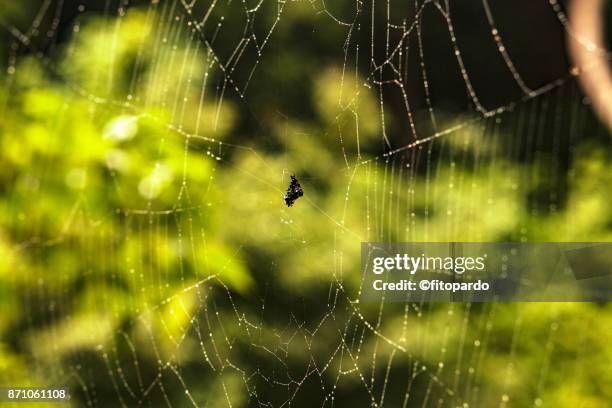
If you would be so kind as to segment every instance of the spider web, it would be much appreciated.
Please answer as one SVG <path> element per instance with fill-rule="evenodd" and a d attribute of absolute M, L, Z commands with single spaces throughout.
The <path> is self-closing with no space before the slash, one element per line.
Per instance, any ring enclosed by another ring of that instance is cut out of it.
<path fill-rule="evenodd" d="M 30 221 L 1 231 L 9 267 L 23 276 L 2 275 L 3 292 L 15 302 L 19 319 L 6 324 L 13 330 L 0 344 L 10 369 L 1 371 L 3 385 L 69 386 L 75 406 L 368 406 L 383 407 L 554 406 L 564 385 L 577 396 L 585 392 L 580 383 L 593 380 L 586 367 L 603 347 L 590 333 L 607 314 L 593 305 L 368 303 L 361 301 L 360 241 L 609 240 L 609 231 L 584 231 L 572 226 L 572 207 L 564 186 L 587 176 L 574 157 L 584 133 L 606 140 L 607 130 L 596 123 L 574 80 L 585 67 L 568 67 L 560 38 L 572 33 L 562 4 L 552 0 L 515 13 L 540 24 L 547 35 L 534 41 L 540 60 L 521 54 L 525 41 L 503 16 L 502 7 L 485 0 L 468 7 L 450 1 L 366 2 L 219 1 L 85 2 L 37 1 L 35 13 L 15 23 L 8 7 L 1 21 L 8 38 L 6 74 L 0 103 L 3 120 L 11 113 L 12 93 L 38 87 L 20 82 L 19 73 L 35 69 L 22 62 L 32 58 L 50 79 L 49 89 L 62 85 L 51 142 L 40 146 L 44 159 L 7 183 L 2 213 Z M 94 158 L 65 169 L 59 152 L 89 131 L 105 142 L 70 154 Z M 70 210 L 53 212 L 54 171 L 67 171 Z M 92 126 L 68 138 L 61 123 L 79 120 L 67 111 L 77 104 Z M 294 172 L 306 192 L 290 210 L 283 206 L 283 194 Z M 312 100 L 281 104 L 305 86 L 314 88 Z M 30 191 L 31 213 L 19 213 L 21 188 Z M 551 219 L 553 232 L 539 232 L 534 220 L 543 214 Z M 286 55 L 287 47 L 305 52 L 297 67 Z M 570 368 L 576 373 L 568 384 L 553 372 Z M 84 173 L 97 180 L 96 189 L 86 189 Z M 560 341 L 572 333 L 581 333 L 570 347 Z M 535 186 L 543 186 L 544 197 L 531 197 Z M 126 175 L 133 167 L 140 169 L 136 181 Z M 597 317 L 580 318 L 586 308 Z M 321 61 L 306 60 L 320 53 Z"/>

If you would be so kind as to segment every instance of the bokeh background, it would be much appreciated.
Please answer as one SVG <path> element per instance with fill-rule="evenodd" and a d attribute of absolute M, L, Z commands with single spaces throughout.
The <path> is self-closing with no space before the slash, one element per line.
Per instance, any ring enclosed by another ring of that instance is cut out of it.
<path fill-rule="evenodd" d="M 69 406 L 344 407 L 610 407 L 612 399 L 612 309 L 608 303 L 377 304 L 360 301 L 360 242 L 367 241 L 612 241 L 612 158 L 610 130 L 600 123 L 579 85 L 567 51 L 566 4 L 541 0 L 465 2 L 455 1 L 248 1 L 0 0 L 0 386 L 66 386 L 72 391 Z M 296 174 L 306 194 L 288 209 L 282 199 L 291 174 Z"/>

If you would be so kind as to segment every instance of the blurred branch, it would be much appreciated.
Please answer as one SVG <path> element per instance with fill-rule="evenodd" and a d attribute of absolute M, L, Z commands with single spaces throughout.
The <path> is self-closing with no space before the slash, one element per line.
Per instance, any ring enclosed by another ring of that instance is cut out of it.
<path fill-rule="evenodd" d="M 604 31 L 603 14 L 605 4 L 603 0 L 572 0 L 569 5 L 569 16 L 571 28 L 568 32 L 569 36 L 568 41 L 569 53 L 580 74 L 580 82 L 586 94 L 591 100 L 595 110 L 608 126 L 612 128 L 612 73 L 609 62 L 609 53 L 606 49 L 604 38 Z"/>

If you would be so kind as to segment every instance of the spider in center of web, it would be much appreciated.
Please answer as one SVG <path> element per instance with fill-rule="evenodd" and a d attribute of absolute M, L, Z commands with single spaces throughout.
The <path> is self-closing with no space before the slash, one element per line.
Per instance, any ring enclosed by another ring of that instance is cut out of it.
<path fill-rule="evenodd" d="M 304 192 L 302 188 L 295 175 L 290 175 L 291 180 L 284 197 L 285 202 L 288 207 L 291 207 L 298 198 L 304 195 Z"/>

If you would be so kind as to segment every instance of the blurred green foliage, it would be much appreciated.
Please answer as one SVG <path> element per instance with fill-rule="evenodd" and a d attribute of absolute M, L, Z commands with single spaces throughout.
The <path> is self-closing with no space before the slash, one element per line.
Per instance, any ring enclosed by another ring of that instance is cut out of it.
<path fill-rule="evenodd" d="M 608 199 L 612 177 L 610 152 L 595 144 L 579 146 L 569 174 L 561 174 L 566 198 L 539 212 L 528 197 L 551 189 L 546 156 L 525 164 L 505 154 L 505 134 L 487 137 L 476 123 L 386 160 L 375 153 L 382 142 L 381 121 L 404 120 L 387 113 L 381 117 L 378 97 L 357 74 L 346 74 L 333 62 L 308 78 L 312 119 L 267 117 L 266 133 L 240 135 L 240 101 L 221 97 L 202 85 L 208 75 L 215 76 L 216 62 L 187 30 L 175 32 L 172 41 L 160 41 L 158 31 L 167 29 L 152 11 L 133 10 L 119 20 L 88 18 L 64 47 L 53 74 L 35 56 L 20 57 L 13 74 L 2 77 L 0 125 L 0 379 L 3 384 L 51 385 L 60 380 L 75 390 L 75 406 L 93 400 L 100 406 L 118 405 L 119 394 L 130 407 L 150 384 L 154 385 L 147 397 L 156 407 L 167 398 L 180 406 L 187 405 L 185 390 L 200 404 L 244 406 L 267 400 L 277 405 L 290 398 L 298 407 L 319 404 L 332 389 L 341 405 L 363 406 L 386 388 L 388 404 L 400 406 L 409 380 L 414 401 L 444 398 L 456 405 L 471 399 L 483 406 L 526 406 L 607 407 L 612 398 L 611 306 L 584 304 L 404 305 L 358 304 L 360 241 L 612 240 L 612 205 Z M 281 198 L 290 173 L 296 173 L 307 194 L 287 210 Z M 428 160 L 425 170 L 414 168 L 415 152 Z M 292 53 L 285 71 L 304 69 Z M 468 121 L 468 116 L 441 121 L 444 128 Z M 301 381 L 314 367 L 321 372 Z"/>

